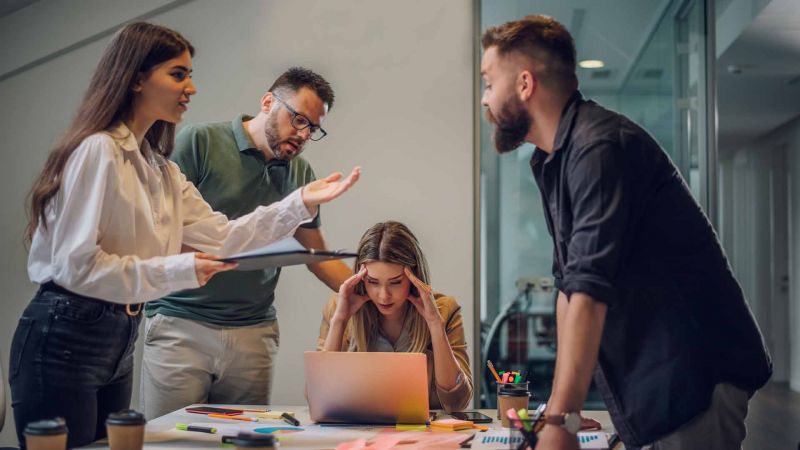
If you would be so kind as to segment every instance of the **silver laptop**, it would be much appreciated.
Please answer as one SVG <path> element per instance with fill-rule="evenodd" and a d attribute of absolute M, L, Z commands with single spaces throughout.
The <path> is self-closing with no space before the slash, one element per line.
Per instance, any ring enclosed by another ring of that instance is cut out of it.
<path fill-rule="evenodd" d="M 428 420 L 429 406 L 426 356 L 420 353 L 350 352 L 309 352 L 304 353 L 306 392 L 311 418 L 314 422 L 324 423 L 405 424 L 423 424 Z"/>

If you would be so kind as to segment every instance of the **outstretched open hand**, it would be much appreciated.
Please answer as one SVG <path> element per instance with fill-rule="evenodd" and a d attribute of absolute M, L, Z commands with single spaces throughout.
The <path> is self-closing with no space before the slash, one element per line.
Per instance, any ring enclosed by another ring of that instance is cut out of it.
<path fill-rule="evenodd" d="M 314 181 L 304 186 L 301 193 L 303 201 L 306 206 L 310 210 L 321 204 L 329 202 L 338 197 L 345 192 L 358 181 L 361 171 L 361 167 L 355 167 L 347 178 L 342 179 L 342 173 L 338 172 L 332 174 L 325 178 Z"/>

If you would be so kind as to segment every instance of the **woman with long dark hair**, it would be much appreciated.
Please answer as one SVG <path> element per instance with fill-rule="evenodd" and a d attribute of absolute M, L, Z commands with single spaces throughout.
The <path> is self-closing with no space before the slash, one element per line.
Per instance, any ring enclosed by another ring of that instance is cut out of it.
<path fill-rule="evenodd" d="M 12 342 L 10 374 L 14 413 L 19 440 L 24 449 L 23 428 L 31 421 L 58 416 L 65 417 L 69 431 L 69 447 L 82 446 L 104 436 L 107 414 L 129 407 L 132 388 L 133 348 L 141 315 L 141 304 L 175 291 L 204 285 L 217 272 L 233 269 L 236 265 L 217 261 L 215 256 L 256 248 L 292 234 L 299 225 L 314 218 L 318 205 L 336 198 L 358 180 L 358 167 L 343 181 L 339 173 L 308 184 L 278 202 L 233 221 L 213 211 L 167 157 L 172 149 L 175 124 L 180 120 L 196 90 L 191 79 L 193 46 L 176 31 L 148 23 L 133 23 L 118 32 L 104 52 L 74 120 L 50 154 L 32 190 L 27 236 L 30 241 L 28 270 L 31 280 L 42 285 L 21 317 Z M 186 248 L 203 252 L 182 252 Z"/>
<path fill-rule="evenodd" d="M 426 354 L 428 361 L 429 398 L 430 408 L 459 411 L 467 407 L 472 396 L 473 386 L 460 306 L 454 298 L 433 292 L 429 284 L 429 272 L 426 260 L 417 239 L 404 224 L 393 221 L 377 223 L 364 233 L 359 243 L 354 270 L 358 272 L 343 283 L 337 295 L 325 305 L 317 349 L 326 351 L 391 352 L 413 352 Z"/>

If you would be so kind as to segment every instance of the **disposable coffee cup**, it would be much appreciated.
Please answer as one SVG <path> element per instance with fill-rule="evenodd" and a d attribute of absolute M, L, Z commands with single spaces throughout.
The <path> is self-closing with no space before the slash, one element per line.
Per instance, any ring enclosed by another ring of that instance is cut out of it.
<path fill-rule="evenodd" d="M 24 431 L 26 446 L 28 450 L 65 450 L 67 445 L 68 430 L 63 418 L 56 418 L 49 420 L 44 420 L 27 424 Z"/>
<path fill-rule="evenodd" d="M 278 448 L 279 444 L 277 439 L 275 436 L 267 434 L 257 434 L 244 432 L 240 432 L 235 439 L 230 441 L 235 447 L 238 450 L 274 450 Z"/>
<path fill-rule="evenodd" d="M 134 410 L 124 410 L 119 412 L 110 414 L 106 421 L 106 426 L 110 450 L 142 450 L 144 441 L 144 432 L 146 421 L 144 415 Z"/>
<path fill-rule="evenodd" d="M 527 409 L 529 404 L 530 394 L 528 387 L 528 381 L 521 383 L 514 383 L 498 384 L 497 393 L 498 416 L 501 421 L 502 427 L 507 428 L 511 427 L 507 414 L 507 411 L 512 408 L 516 411 L 520 409 Z"/>

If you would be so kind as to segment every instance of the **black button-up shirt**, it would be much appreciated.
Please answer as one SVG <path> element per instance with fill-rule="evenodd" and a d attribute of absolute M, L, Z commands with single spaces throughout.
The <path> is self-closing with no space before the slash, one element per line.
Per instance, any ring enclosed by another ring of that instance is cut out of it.
<path fill-rule="evenodd" d="M 577 91 L 564 108 L 551 155 L 537 148 L 530 163 L 542 197 L 547 224 L 555 243 L 553 272 L 557 288 L 568 296 L 579 291 L 609 306 L 594 376 L 619 434 L 628 446 L 646 445 L 670 433 L 708 408 L 715 383 L 728 382 L 751 392 L 763 385 L 771 375 L 772 367 L 759 330 L 709 221 L 671 160 L 648 133 L 627 118 L 584 99 Z"/>

